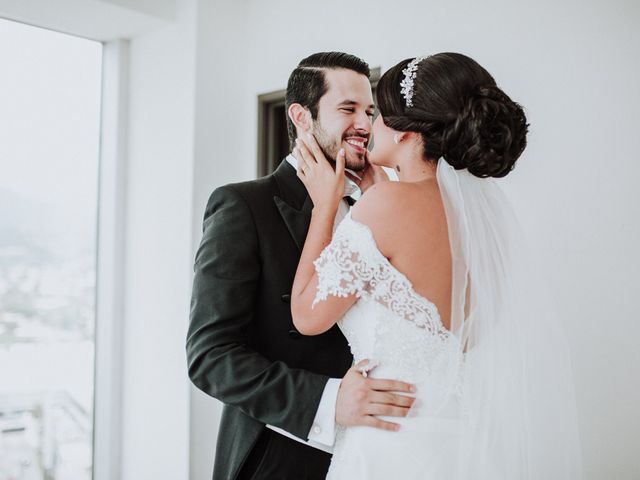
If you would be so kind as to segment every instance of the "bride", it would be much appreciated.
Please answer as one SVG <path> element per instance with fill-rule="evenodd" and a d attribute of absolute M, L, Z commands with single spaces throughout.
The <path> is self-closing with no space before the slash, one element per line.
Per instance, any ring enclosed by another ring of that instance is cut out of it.
<path fill-rule="evenodd" d="M 350 344 L 355 362 L 361 362 L 363 376 L 400 379 L 417 385 L 416 400 L 407 417 L 389 419 L 399 424 L 395 432 L 367 427 L 343 427 L 338 433 L 328 479 L 404 479 L 461 480 L 580 479 L 581 472 L 570 362 L 558 319 L 554 317 L 526 250 L 510 205 L 494 179 L 509 174 L 525 147 L 528 127 L 523 109 L 498 88 L 492 76 L 470 57 L 452 52 L 404 60 L 385 73 L 376 87 L 380 114 L 373 124 L 374 145 L 367 168 L 358 182 L 364 194 L 333 233 L 333 220 L 344 189 L 344 150 L 331 165 L 312 136 L 299 139 L 294 154 L 299 161 L 298 174 L 314 203 L 311 222 L 292 290 L 291 306 L 295 325 L 302 334 L 318 335 L 337 322 Z M 399 181 L 388 181 L 382 167 L 395 168 Z"/>

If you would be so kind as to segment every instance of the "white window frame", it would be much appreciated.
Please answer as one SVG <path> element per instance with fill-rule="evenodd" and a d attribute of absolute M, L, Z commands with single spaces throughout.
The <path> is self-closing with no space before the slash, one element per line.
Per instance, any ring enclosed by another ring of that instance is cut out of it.
<path fill-rule="evenodd" d="M 102 68 L 98 195 L 96 263 L 94 366 L 93 457 L 93 480 L 121 480 L 121 468 L 123 373 L 123 335 L 124 301 L 126 169 L 127 147 L 129 71 L 129 40 L 102 41 Z M 56 24 L 52 28 L 44 22 L 32 21 L 35 19 L 5 15 L 8 19 L 57 31 Z"/>
<path fill-rule="evenodd" d="M 126 164 L 127 150 L 129 42 L 125 40 L 103 42 L 103 57 L 100 155 L 97 266 L 95 352 L 93 480 L 119 480 L 121 471 L 123 372 L 123 328 L 125 293 L 124 285 L 125 249 Z"/>
<path fill-rule="evenodd" d="M 98 210 L 95 330 L 93 462 L 93 480 L 120 480 L 124 474 L 122 458 L 124 399 L 124 351 L 125 279 L 126 253 L 125 249 L 127 185 L 130 52 L 130 39 L 165 26 L 175 18 L 176 0 L 166 0 L 154 3 L 98 1 L 94 2 L 79 2 L 75 0 L 60 0 L 53 3 L 49 0 L 0 0 L 0 17 L 102 43 L 103 47 L 98 194 Z"/>

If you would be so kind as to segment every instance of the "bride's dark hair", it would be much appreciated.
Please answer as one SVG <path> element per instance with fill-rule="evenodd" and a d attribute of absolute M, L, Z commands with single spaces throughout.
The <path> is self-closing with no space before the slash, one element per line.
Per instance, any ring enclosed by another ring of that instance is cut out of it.
<path fill-rule="evenodd" d="M 479 177 L 503 177 L 511 171 L 526 145 L 528 126 L 522 107 L 511 99 L 499 88 L 491 75 L 473 59 L 459 53 L 439 53 L 422 60 L 418 66 L 413 88 L 412 106 L 407 108 L 405 99 L 401 92 L 401 82 L 404 78 L 403 70 L 413 59 L 403 60 L 384 74 L 377 85 L 378 108 L 385 124 L 395 130 L 421 133 L 425 159 L 433 162 L 442 157 L 457 170 L 467 168 L 469 172 Z"/>

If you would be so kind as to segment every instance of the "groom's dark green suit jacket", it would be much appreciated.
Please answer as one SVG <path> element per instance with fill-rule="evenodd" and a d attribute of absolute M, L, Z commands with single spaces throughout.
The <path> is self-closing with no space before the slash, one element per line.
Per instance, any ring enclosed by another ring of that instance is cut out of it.
<path fill-rule="evenodd" d="M 189 377 L 199 389 L 224 403 L 217 445 L 213 478 L 219 480 L 235 478 L 266 424 L 278 427 L 307 440 L 328 377 L 342 377 L 353 361 L 346 340 L 336 326 L 324 334 L 312 337 L 301 336 L 293 325 L 289 305 L 291 287 L 309 224 L 312 203 L 291 165 L 284 161 L 273 174 L 257 180 L 220 187 L 213 192 L 206 207 L 202 241 L 195 258 L 195 270 L 189 329 L 186 343 Z"/>

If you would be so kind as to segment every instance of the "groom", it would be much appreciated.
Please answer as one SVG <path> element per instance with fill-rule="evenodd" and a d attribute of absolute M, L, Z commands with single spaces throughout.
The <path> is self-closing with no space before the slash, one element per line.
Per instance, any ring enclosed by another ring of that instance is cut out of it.
<path fill-rule="evenodd" d="M 351 368 L 352 358 L 346 341 L 337 326 L 320 336 L 304 337 L 293 326 L 290 309 L 290 291 L 309 223 L 313 206 L 303 185 L 296 175 L 296 159 L 290 154 L 272 175 L 257 180 L 220 187 L 211 194 L 205 213 L 202 242 L 196 255 L 190 322 L 186 346 L 190 379 L 199 389 L 225 403 L 218 436 L 213 480 L 276 479 L 324 479 L 329 465 L 336 423 L 346 426 L 365 425 L 392 430 L 394 424 L 380 420 L 376 415 L 405 416 L 413 399 L 397 392 L 409 392 L 411 387 L 403 382 L 365 378 L 357 365 Z M 340 148 L 346 148 L 346 167 L 358 172 L 364 170 L 366 146 L 370 138 L 373 104 L 367 63 L 343 52 L 316 53 L 301 61 L 289 78 L 286 100 L 289 139 L 292 147 L 298 135 L 313 133 L 328 158 L 335 158 Z M 351 201 L 348 196 L 339 209 L 336 224 L 345 214 Z"/>

